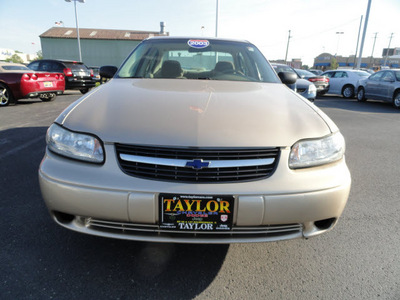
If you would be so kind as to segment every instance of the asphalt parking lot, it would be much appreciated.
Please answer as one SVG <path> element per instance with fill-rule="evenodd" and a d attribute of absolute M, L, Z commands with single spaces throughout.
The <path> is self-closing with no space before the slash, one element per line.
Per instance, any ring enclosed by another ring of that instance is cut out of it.
<path fill-rule="evenodd" d="M 3 299 L 236 299 L 400 299 L 400 191 L 399 186 L 400 112 L 387 103 L 369 101 L 364 103 L 337 97 L 321 97 L 314 103 L 334 120 L 345 136 L 347 148 L 346 157 L 353 181 L 349 202 L 337 226 L 330 232 L 309 240 L 296 240 L 274 243 L 215 245 L 156 244 L 105 239 L 71 232 L 58 226 L 50 219 L 39 191 L 37 171 L 45 150 L 45 133 L 47 128 L 63 109 L 82 95 L 78 92 L 69 92 L 50 103 L 33 100 L 20 101 L 18 105 L 0 108 L 0 157 L 1 233 L 2 245 L 0 255 L 1 269 L 0 294 Z"/>

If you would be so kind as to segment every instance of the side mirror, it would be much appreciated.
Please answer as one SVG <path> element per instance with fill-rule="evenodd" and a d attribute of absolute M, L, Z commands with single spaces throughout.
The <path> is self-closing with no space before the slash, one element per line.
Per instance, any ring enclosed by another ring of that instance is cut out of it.
<path fill-rule="evenodd" d="M 287 85 L 290 85 L 296 83 L 297 79 L 297 75 L 295 73 L 289 72 L 279 72 L 278 75 L 282 82 L 283 83 Z"/>
<path fill-rule="evenodd" d="M 115 73 L 117 72 L 118 68 L 114 66 L 102 66 L 99 71 L 101 78 L 105 78 L 109 79 L 113 77 L 114 77 Z"/>

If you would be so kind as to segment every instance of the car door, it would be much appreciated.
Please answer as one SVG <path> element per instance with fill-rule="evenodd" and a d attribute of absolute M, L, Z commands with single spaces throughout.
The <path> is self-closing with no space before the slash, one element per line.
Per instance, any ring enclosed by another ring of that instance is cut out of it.
<path fill-rule="evenodd" d="M 395 87 L 396 78 L 392 71 L 385 71 L 382 76 L 377 89 L 377 94 L 380 98 L 378 99 L 380 99 L 392 102 L 392 99 Z"/>
<path fill-rule="evenodd" d="M 380 81 L 383 74 L 383 72 L 378 72 L 370 76 L 366 82 L 365 87 L 365 97 L 367 98 L 376 99 L 380 99 L 376 97 L 378 97 L 378 93 Z"/>
<path fill-rule="evenodd" d="M 320 76 L 325 76 L 329 78 L 329 82 L 330 84 L 329 89 L 327 93 L 330 94 L 334 94 L 335 92 L 334 93 L 335 88 L 334 77 L 336 72 L 334 71 L 329 71 L 324 73 Z"/>
<path fill-rule="evenodd" d="M 329 92 L 327 93 L 336 94 L 341 94 L 341 90 L 344 84 L 344 82 L 343 84 L 345 78 L 342 76 L 346 76 L 344 71 L 336 71 L 332 76 L 330 79 L 330 85 Z"/>

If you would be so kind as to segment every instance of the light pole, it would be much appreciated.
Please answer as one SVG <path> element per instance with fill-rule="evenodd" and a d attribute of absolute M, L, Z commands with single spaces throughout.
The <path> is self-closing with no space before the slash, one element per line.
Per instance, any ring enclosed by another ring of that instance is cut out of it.
<path fill-rule="evenodd" d="M 80 42 L 79 29 L 77 13 L 76 4 L 77 1 L 81 3 L 85 3 L 85 0 L 64 0 L 67 2 L 74 2 L 75 13 L 76 25 L 77 35 L 78 45 L 79 57 L 79 61 L 82 62 L 81 47 Z"/>
<path fill-rule="evenodd" d="M 215 37 L 218 37 L 218 24 L 219 8 L 219 2 L 220 1 L 216 0 L 216 22 L 215 33 Z"/>
<path fill-rule="evenodd" d="M 353 69 L 354 69 L 356 65 L 356 61 L 358 49 L 360 36 L 362 24 L 363 16 L 362 14 L 361 16 L 359 30 L 358 35 L 356 49 L 354 59 L 353 65 Z"/>
<path fill-rule="evenodd" d="M 366 14 L 366 18 L 365 20 L 363 34 L 360 49 L 359 55 L 357 63 L 357 69 L 360 69 L 361 65 L 363 48 L 364 47 L 365 37 L 368 25 L 368 22 L 370 10 L 372 0 L 368 0 L 368 2 Z"/>
<path fill-rule="evenodd" d="M 338 34 L 338 39 L 336 52 L 335 56 L 339 55 L 338 54 L 339 44 L 340 40 L 340 36 L 344 34 L 344 32 L 336 32 L 337 36 Z"/>
<path fill-rule="evenodd" d="M 286 53 L 285 58 L 285 65 L 287 62 L 288 51 L 289 47 L 290 39 L 291 38 L 293 37 L 289 34 L 291 34 L 291 30 L 289 30 L 287 45 Z"/>

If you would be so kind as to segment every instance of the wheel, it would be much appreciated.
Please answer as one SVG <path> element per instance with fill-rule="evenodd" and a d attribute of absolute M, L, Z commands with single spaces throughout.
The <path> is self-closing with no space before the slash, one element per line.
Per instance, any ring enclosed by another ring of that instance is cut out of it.
<path fill-rule="evenodd" d="M 398 109 L 400 109 L 400 91 L 398 91 L 394 94 L 393 101 L 393 106 Z"/>
<path fill-rule="evenodd" d="M 46 94 L 41 94 L 39 95 L 39 99 L 45 102 L 49 102 L 55 100 L 56 96 L 56 94 L 54 93 L 44 93 Z"/>
<path fill-rule="evenodd" d="M 357 96 L 357 101 L 362 102 L 366 101 L 367 99 L 365 97 L 365 91 L 363 87 L 361 87 L 358 89 Z"/>
<path fill-rule="evenodd" d="M 10 104 L 10 102 L 13 102 L 13 97 L 8 87 L 5 85 L 1 83 L 0 84 L 0 106 L 6 106 Z"/>
<path fill-rule="evenodd" d="M 89 90 L 89 88 L 82 88 L 84 89 L 80 89 L 80 92 L 83 94 L 87 93 Z"/>
<path fill-rule="evenodd" d="M 344 98 L 353 98 L 354 96 L 354 87 L 351 85 L 347 85 L 343 87 L 342 94 Z"/>

